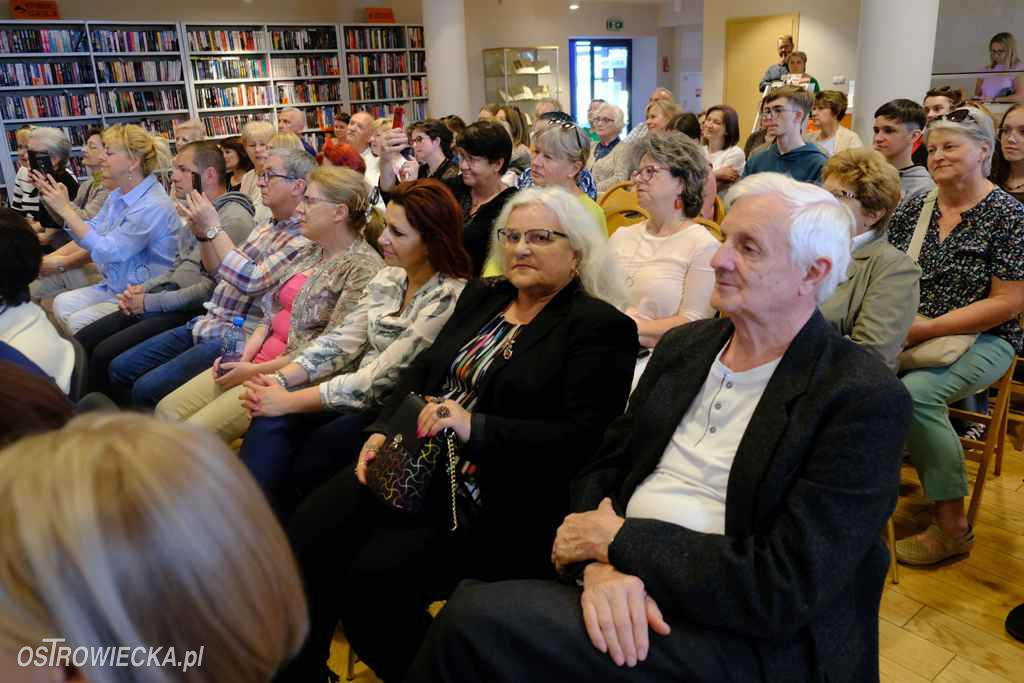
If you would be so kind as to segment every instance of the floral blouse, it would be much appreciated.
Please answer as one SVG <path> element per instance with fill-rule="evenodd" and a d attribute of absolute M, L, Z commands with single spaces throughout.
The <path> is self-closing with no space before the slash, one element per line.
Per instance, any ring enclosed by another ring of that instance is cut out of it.
<path fill-rule="evenodd" d="M 403 310 L 402 305 L 407 285 L 407 275 L 403 268 L 385 267 L 370 281 L 354 310 L 336 327 L 317 338 L 294 360 L 307 372 L 310 384 L 324 380 L 319 387 L 322 405 L 330 409 L 363 409 L 380 405 L 386 400 L 397 383 L 400 373 L 425 349 L 432 344 L 452 313 L 466 281 L 438 273 L 419 288 Z"/>
<path fill-rule="evenodd" d="M 285 354 L 291 356 L 305 347 L 325 330 L 339 325 L 358 303 L 365 287 L 384 265 L 383 259 L 363 238 L 357 238 L 345 251 L 318 266 L 324 251 L 317 243 L 309 243 L 289 265 L 279 281 L 279 285 L 265 295 L 261 307 L 264 314 L 263 322 L 268 325 L 282 308 L 279 298 L 280 291 L 295 274 L 312 269 L 306 282 L 294 300 L 291 309 L 291 322 Z"/>
<path fill-rule="evenodd" d="M 936 202 L 922 246 L 919 261 L 921 270 L 919 314 L 933 318 L 989 297 L 992 277 L 1008 281 L 1024 281 L 1024 206 L 997 187 L 976 205 L 962 214 L 961 221 L 943 241 L 939 241 L 940 208 Z M 921 193 L 904 202 L 892 216 L 889 226 L 889 241 L 898 248 L 907 252 L 927 193 Z M 1024 350 L 1024 333 L 1016 317 L 986 331 L 1008 341 L 1019 354 Z"/>

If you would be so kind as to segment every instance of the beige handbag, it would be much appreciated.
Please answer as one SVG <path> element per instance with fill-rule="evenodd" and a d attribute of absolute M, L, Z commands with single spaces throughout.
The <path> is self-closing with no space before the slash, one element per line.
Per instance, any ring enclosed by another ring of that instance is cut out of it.
<path fill-rule="evenodd" d="M 973 344 L 978 336 L 977 332 L 970 334 L 949 335 L 932 338 L 906 349 L 899 355 L 900 371 L 905 372 L 913 369 L 948 366 L 960 358 Z M 933 188 L 925 198 L 907 253 L 912 260 L 917 263 L 923 243 L 937 199 L 937 189 Z M 924 315 L 916 315 L 915 321 L 929 319 Z"/>

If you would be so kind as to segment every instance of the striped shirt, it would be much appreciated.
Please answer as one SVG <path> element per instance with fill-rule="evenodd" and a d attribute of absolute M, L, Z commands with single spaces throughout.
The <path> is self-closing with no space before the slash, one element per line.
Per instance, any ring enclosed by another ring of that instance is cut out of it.
<path fill-rule="evenodd" d="M 285 220 L 269 222 L 256 228 L 244 243 L 225 255 L 216 274 L 217 283 L 210 301 L 206 303 L 207 314 L 193 320 L 192 334 L 196 343 L 219 339 L 235 317 L 240 316 L 246 319 L 245 327 L 249 332 L 263 319 L 263 313 L 258 303 L 261 297 L 277 285 L 286 273 L 289 264 L 309 242 L 300 232 L 297 218 L 291 217 Z"/>
<path fill-rule="evenodd" d="M 408 283 L 406 270 L 396 267 L 386 267 L 381 270 L 367 286 L 356 308 L 341 325 L 314 340 L 294 361 L 307 372 L 311 384 L 332 377 L 320 385 L 321 402 L 327 408 L 338 410 L 345 408 L 364 408 L 381 405 L 394 389 L 400 374 L 422 351 L 431 345 L 450 316 L 466 281 L 438 273 L 418 289 L 404 310 L 402 304 Z"/>

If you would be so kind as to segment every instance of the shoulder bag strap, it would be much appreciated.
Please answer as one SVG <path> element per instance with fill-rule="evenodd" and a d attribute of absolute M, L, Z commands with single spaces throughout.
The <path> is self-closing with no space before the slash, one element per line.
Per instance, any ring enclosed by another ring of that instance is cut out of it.
<path fill-rule="evenodd" d="M 926 196 L 920 213 L 906 254 L 916 263 L 918 262 L 920 253 L 930 222 L 937 199 L 937 188 L 933 188 Z"/>

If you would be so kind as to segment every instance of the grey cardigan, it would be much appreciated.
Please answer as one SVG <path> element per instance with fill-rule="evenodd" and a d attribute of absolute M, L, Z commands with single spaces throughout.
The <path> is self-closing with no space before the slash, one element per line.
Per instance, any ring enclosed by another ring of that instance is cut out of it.
<path fill-rule="evenodd" d="M 918 308 L 920 269 L 907 254 L 891 245 L 883 233 L 853 252 L 846 279 L 820 307 L 821 314 L 842 335 L 877 354 L 885 364 L 895 372 L 899 365 L 899 355 Z"/>

